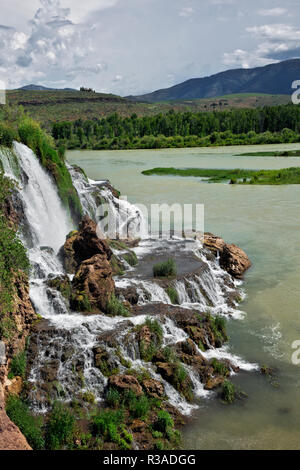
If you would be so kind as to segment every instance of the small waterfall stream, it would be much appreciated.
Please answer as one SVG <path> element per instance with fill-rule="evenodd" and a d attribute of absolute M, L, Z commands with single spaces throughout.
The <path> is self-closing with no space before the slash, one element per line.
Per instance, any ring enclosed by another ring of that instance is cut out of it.
<path fill-rule="evenodd" d="M 27 249 L 32 267 L 30 296 L 37 313 L 50 322 L 48 327 L 35 336 L 36 356 L 31 365 L 29 381 L 32 385 L 30 397 L 33 406 L 37 411 L 44 412 L 49 405 L 47 389 L 36 390 L 35 386 L 53 375 L 53 381 L 57 382 L 57 394 L 59 398 L 69 401 L 80 392 L 91 390 L 99 402 L 102 398 L 107 379 L 94 364 L 93 348 L 99 345 L 99 339 L 104 332 L 112 332 L 120 325 L 122 333 L 118 338 L 124 357 L 132 362 L 132 366 L 145 367 L 153 377 L 162 380 L 148 363 L 141 361 L 134 351 L 123 347 L 120 339 L 136 325 L 144 323 L 146 317 L 141 315 L 125 319 L 121 317 L 112 318 L 102 315 L 85 316 L 75 312 L 71 312 L 61 294 L 45 285 L 45 280 L 58 275 L 66 275 L 58 256 L 58 251 L 64 243 L 66 236 L 74 227 L 62 205 L 54 185 L 50 177 L 42 167 L 34 154 L 27 146 L 14 142 L 13 152 L 1 150 L 0 156 L 6 175 L 18 181 L 18 195 L 23 204 L 25 230 L 20 234 Z M 235 288 L 232 280 L 217 264 L 206 259 L 199 244 L 195 243 L 195 253 L 207 265 L 203 276 L 194 276 L 185 280 L 178 280 L 175 285 L 182 307 L 208 309 L 215 313 L 233 313 L 234 309 L 229 306 L 225 296 Z M 119 208 L 121 213 L 121 221 L 119 225 L 122 233 L 133 237 L 137 235 L 147 238 L 147 227 L 140 210 L 128 202 L 116 199 L 106 182 L 89 182 L 82 172 L 70 166 L 69 170 L 80 199 L 84 212 L 95 219 L 98 205 L 105 200 L 112 215 L 116 217 Z M 155 282 L 131 277 L 116 279 L 116 287 L 134 285 L 138 291 L 140 304 L 159 302 L 167 304 L 172 303 L 164 288 Z M 169 319 L 165 319 L 163 326 L 165 345 L 177 343 L 186 339 L 187 335 Z M 170 402 L 188 415 L 195 405 L 188 405 L 171 385 L 163 381 Z M 191 373 L 191 377 L 197 396 L 204 396 L 208 394 L 197 377 Z M 116 355 L 115 360 L 121 373 L 124 369 Z M 250 368 L 246 363 L 240 361 L 241 368 Z M 136 251 L 138 257 L 143 250 L 140 246 Z M 145 246 L 151 247 L 151 241 L 146 240 Z"/>

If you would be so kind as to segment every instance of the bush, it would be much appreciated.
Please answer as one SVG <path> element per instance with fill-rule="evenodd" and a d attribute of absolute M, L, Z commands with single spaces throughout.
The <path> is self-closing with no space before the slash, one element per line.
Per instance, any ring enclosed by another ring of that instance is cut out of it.
<path fill-rule="evenodd" d="M 32 415 L 28 407 L 19 397 L 13 395 L 8 398 L 6 405 L 6 410 L 7 414 L 11 420 L 17 425 L 26 438 L 30 446 L 35 450 L 42 450 L 45 446 L 45 442 L 43 437 L 42 430 L 43 421 L 41 417 L 36 417 Z"/>
<path fill-rule="evenodd" d="M 60 449 L 64 446 L 68 446 L 71 442 L 75 428 L 75 419 L 73 415 L 62 403 L 56 402 L 54 405 L 47 424 L 46 433 L 46 445 L 47 449 L 54 450 Z"/>
<path fill-rule="evenodd" d="M 102 436 L 103 440 L 106 441 L 115 443 L 119 446 L 121 450 L 127 450 L 131 448 L 130 444 L 132 441 L 132 436 L 124 427 L 124 415 L 121 410 L 115 411 L 107 410 L 109 411 L 100 411 L 93 419 L 92 426 L 94 434 Z"/>
<path fill-rule="evenodd" d="M 112 295 L 110 299 L 107 304 L 107 308 L 106 311 L 108 315 L 117 316 L 121 316 L 126 317 L 130 316 L 130 313 L 119 299 L 113 294 Z"/>
<path fill-rule="evenodd" d="M 153 266 L 153 273 L 154 277 L 167 277 L 176 276 L 177 272 L 177 268 L 175 262 L 171 257 L 170 259 L 169 259 L 165 262 L 159 263 Z"/>
<path fill-rule="evenodd" d="M 150 404 L 146 396 L 142 396 L 140 397 L 135 399 L 131 401 L 129 409 L 132 417 L 142 419 L 146 418 L 148 414 L 150 408 Z"/>
<path fill-rule="evenodd" d="M 16 355 L 12 360 L 10 364 L 10 370 L 8 376 L 9 380 L 16 376 L 21 376 L 19 377 L 25 378 L 26 368 L 26 355 L 25 351 L 23 351 Z"/>
<path fill-rule="evenodd" d="M 226 402 L 231 404 L 232 403 L 235 401 L 236 395 L 236 389 L 234 384 L 228 380 L 225 380 L 222 387 L 222 397 Z"/>
<path fill-rule="evenodd" d="M 111 408 L 116 408 L 120 405 L 121 397 L 119 393 L 116 389 L 110 387 L 107 393 L 106 399 L 108 406 L 113 407 Z"/>
<path fill-rule="evenodd" d="M 174 426 L 174 422 L 169 413 L 163 410 L 160 410 L 157 415 L 157 419 L 153 425 L 155 430 L 160 432 L 164 434 L 166 434 L 167 430 L 170 428 L 172 429 Z"/>
<path fill-rule="evenodd" d="M 215 372 L 219 374 L 224 376 L 228 376 L 230 371 L 227 365 L 221 362 L 214 358 L 215 359 L 212 359 L 211 363 L 213 367 Z"/>

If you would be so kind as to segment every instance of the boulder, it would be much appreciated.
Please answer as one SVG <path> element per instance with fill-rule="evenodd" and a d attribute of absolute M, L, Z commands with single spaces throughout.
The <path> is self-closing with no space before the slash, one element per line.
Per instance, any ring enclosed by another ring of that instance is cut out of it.
<path fill-rule="evenodd" d="M 23 381 L 22 377 L 17 376 L 12 379 L 7 379 L 5 385 L 5 395 L 6 399 L 9 395 L 13 395 L 20 396 L 23 386 Z"/>
<path fill-rule="evenodd" d="M 228 244 L 220 237 L 214 235 L 210 233 L 205 233 L 204 238 L 204 246 L 207 248 L 216 256 L 219 254 L 219 258 L 220 266 L 232 276 L 239 279 L 243 277 L 243 273 L 251 267 L 251 262 L 246 254 L 242 249 L 237 246 L 233 244 Z"/>
<path fill-rule="evenodd" d="M 114 375 L 108 378 L 108 385 L 115 388 L 119 391 L 123 392 L 127 390 L 131 390 L 138 396 L 139 396 L 143 395 L 143 391 L 141 386 L 138 381 L 137 378 L 131 375 Z"/>
<path fill-rule="evenodd" d="M 112 270 L 106 255 L 96 254 L 93 257 L 82 262 L 72 282 L 71 308 L 76 311 L 85 311 L 106 312 L 107 304 L 112 295 L 115 291 L 115 285 L 112 276 Z"/>
<path fill-rule="evenodd" d="M 72 232 L 67 239 L 63 248 L 62 254 L 64 260 L 65 268 L 69 273 L 74 274 L 79 266 L 82 262 L 91 258 L 96 255 L 102 255 L 109 261 L 112 256 L 112 252 L 105 239 L 101 237 L 99 239 L 99 233 L 97 230 L 97 224 L 86 215 L 79 226 L 79 231 Z"/>
<path fill-rule="evenodd" d="M 158 399 L 164 397 L 165 393 L 163 384 L 160 382 L 154 379 L 146 379 L 148 380 L 144 380 L 142 384 L 147 394 L 150 396 Z"/>
<path fill-rule="evenodd" d="M 216 376 L 208 378 L 207 382 L 205 384 L 204 389 L 207 390 L 212 390 L 222 385 L 225 379 L 223 376 L 219 375 Z"/>

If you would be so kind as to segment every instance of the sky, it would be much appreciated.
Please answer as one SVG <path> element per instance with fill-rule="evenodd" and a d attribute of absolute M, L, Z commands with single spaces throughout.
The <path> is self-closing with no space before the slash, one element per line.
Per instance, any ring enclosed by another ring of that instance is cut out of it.
<path fill-rule="evenodd" d="M 191 78 L 208 76 L 228 69 L 260 66 L 300 56 L 300 0 L 187 0 L 29 0 L 1 0 L 0 33 L 0 79 L 9 89 L 33 83 L 56 88 L 87 86 L 99 92 L 114 93 L 123 96 L 140 94 L 171 86 Z"/>

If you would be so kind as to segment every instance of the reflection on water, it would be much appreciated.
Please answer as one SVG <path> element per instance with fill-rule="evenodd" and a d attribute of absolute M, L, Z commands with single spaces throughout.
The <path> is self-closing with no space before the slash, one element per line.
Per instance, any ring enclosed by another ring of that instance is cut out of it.
<path fill-rule="evenodd" d="M 69 152 L 68 159 L 84 168 L 89 177 L 96 179 L 109 179 L 131 202 L 143 204 L 160 203 L 205 204 L 205 229 L 223 236 L 227 240 L 243 247 L 253 262 L 253 267 L 246 276 L 245 287 L 247 296 L 241 307 L 248 313 L 243 321 L 232 320 L 228 326 L 231 339 L 230 346 L 232 353 L 241 355 L 251 362 L 269 365 L 278 368 L 278 377 L 275 384 L 257 373 L 242 373 L 233 379 L 248 395 L 248 399 L 232 406 L 225 406 L 217 400 L 203 400 L 193 423 L 184 430 L 185 448 L 204 449 L 298 449 L 300 441 L 300 411 L 298 406 L 300 381 L 300 366 L 294 366 L 291 362 L 292 349 L 290 343 L 300 338 L 300 218 L 300 186 L 234 186 L 226 184 L 206 184 L 195 178 L 155 176 L 147 177 L 140 174 L 142 170 L 159 166 L 164 167 L 232 168 L 267 169 L 300 166 L 300 157 L 238 157 L 233 155 L 249 152 L 300 149 L 300 144 L 283 145 L 215 148 L 96 152 L 86 151 Z"/>

